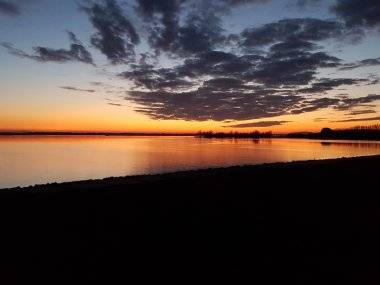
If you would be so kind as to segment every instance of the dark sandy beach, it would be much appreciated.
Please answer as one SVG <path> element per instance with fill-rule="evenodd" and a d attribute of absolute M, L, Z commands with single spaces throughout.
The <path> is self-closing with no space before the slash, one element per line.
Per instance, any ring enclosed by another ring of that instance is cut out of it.
<path fill-rule="evenodd" d="M 375 253 L 379 236 L 377 232 L 380 225 L 379 179 L 380 173 L 380 156 L 370 157 L 224 168 L 159 175 L 130 177 L 50 185 L 0 191 L 1 254 L 0 284 L 31 284 L 35 282 L 51 284 L 134 284 L 149 281 L 156 283 L 216 283 L 220 281 L 239 284 L 277 284 L 378 284 L 379 278 L 377 264 L 369 260 L 369 254 Z"/>

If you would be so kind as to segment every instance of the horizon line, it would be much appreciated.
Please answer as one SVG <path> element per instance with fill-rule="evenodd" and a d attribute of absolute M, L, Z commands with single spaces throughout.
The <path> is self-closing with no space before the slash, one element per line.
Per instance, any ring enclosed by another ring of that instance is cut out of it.
<path fill-rule="evenodd" d="M 136 136 L 140 135 L 155 136 L 186 136 L 197 135 L 201 133 L 226 133 L 224 134 L 233 133 L 237 133 L 244 134 L 253 133 L 259 130 L 241 131 L 231 131 L 227 132 L 213 131 L 208 130 L 206 131 L 201 130 L 194 132 L 184 131 L 172 132 L 168 131 L 156 132 L 144 132 L 122 131 L 59 131 L 48 131 L 18 130 L 0 130 L 0 135 L 4 136 L 5 135 L 95 135 L 125 135 Z M 261 133 L 266 133 L 270 132 L 274 135 L 279 135 L 295 133 L 316 133 L 311 131 L 287 132 L 282 132 L 262 131 L 258 131 Z"/>
<path fill-rule="evenodd" d="M 187 136 L 198 135 L 201 133 L 215 133 L 213 134 L 222 133 L 227 134 L 232 133 L 247 134 L 257 132 L 262 133 L 266 133 L 270 132 L 273 136 L 280 135 L 292 134 L 313 133 L 319 133 L 319 131 L 308 131 L 286 132 L 261 131 L 254 129 L 247 131 L 227 131 L 229 132 L 211 131 L 210 130 L 204 131 L 200 130 L 195 132 L 188 132 L 184 131 L 172 132 L 167 131 L 159 132 L 144 132 L 122 131 L 60 131 L 62 130 L 52 131 L 49 130 L 45 131 L 23 130 L 0 130 L 0 136 L 13 135 L 85 135 L 94 136 L 98 135 L 101 136 L 114 135 L 137 136 L 141 135 L 150 136 Z"/>

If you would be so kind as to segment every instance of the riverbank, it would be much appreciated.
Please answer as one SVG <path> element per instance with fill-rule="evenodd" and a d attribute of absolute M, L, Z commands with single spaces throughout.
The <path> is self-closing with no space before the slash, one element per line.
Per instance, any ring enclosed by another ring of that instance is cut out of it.
<path fill-rule="evenodd" d="M 247 166 L 184 172 L 160 175 L 127 177 L 49 185 L 0 191 L 0 220 L 2 229 L 0 278 L 3 284 L 22 284 L 37 281 L 53 284 L 113 284 L 149 280 L 180 283 L 229 281 L 236 283 L 244 279 L 262 284 L 271 284 L 275 282 L 299 284 L 346 284 L 376 282 L 377 266 L 363 263 L 369 250 L 377 244 L 376 228 L 380 225 L 380 207 L 378 190 L 380 163 L 380 156 L 356 158 Z"/>

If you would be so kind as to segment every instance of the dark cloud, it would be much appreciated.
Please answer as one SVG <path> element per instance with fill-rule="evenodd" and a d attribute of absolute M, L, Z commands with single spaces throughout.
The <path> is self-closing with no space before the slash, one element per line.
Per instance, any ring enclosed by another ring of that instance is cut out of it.
<path fill-rule="evenodd" d="M 154 119 L 167 120 L 205 121 L 208 120 L 223 121 L 232 120 L 236 121 L 268 118 L 282 115 L 297 114 L 315 111 L 331 107 L 341 110 L 362 106 L 367 103 L 373 102 L 380 99 L 380 96 L 374 95 L 354 99 L 346 98 L 309 98 L 297 95 L 285 94 L 277 90 L 268 90 L 268 89 L 248 91 L 239 90 L 240 86 L 235 89 L 219 91 L 215 89 L 200 88 L 194 91 L 178 92 L 154 91 L 156 92 L 132 91 L 128 92 L 127 100 L 139 105 L 136 111 L 144 114 Z"/>
<path fill-rule="evenodd" d="M 380 83 L 380 78 L 379 76 L 374 74 L 370 74 L 368 78 L 368 82 L 369 81 L 366 85 L 375 85 Z"/>
<path fill-rule="evenodd" d="M 371 110 L 369 109 L 367 110 L 359 110 L 353 111 L 349 113 L 350 116 L 354 116 L 368 114 L 373 114 L 377 112 L 375 110 Z"/>
<path fill-rule="evenodd" d="M 374 66 L 379 66 L 380 64 L 380 58 L 376 58 L 372 59 L 367 59 L 363 60 L 353 63 L 346 64 L 339 69 L 343 70 L 347 70 L 359 68 L 363 67 Z"/>
<path fill-rule="evenodd" d="M 346 85 L 344 86 L 350 86 L 368 82 L 368 80 L 366 79 L 362 79 L 340 78 L 333 79 L 329 78 L 322 78 L 312 84 L 311 87 L 303 88 L 298 90 L 299 93 L 303 93 L 307 94 L 314 93 L 324 93 L 331 90 L 336 89 L 334 88 Z"/>
<path fill-rule="evenodd" d="M 186 59 L 183 64 L 170 68 L 156 68 L 152 65 L 132 65 L 131 70 L 121 73 L 120 76 L 133 82 L 136 87 L 140 87 L 151 90 L 172 89 L 178 88 L 183 89 L 193 87 L 196 85 L 201 85 L 198 81 L 207 76 L 220 77 L 224 78 L 224 82 L 229 77 L 236 77 L 249 70 L 258 61 L 260 57 L 252 55 L 239 56 L 229 53 L 217 51 L 212 51 L 199 54 L 194 57 Z M 210 80 L 204 87 L 210 87 L 210 83 L 216 85 L 217 81 Z M 233 82 L 232 78 L 229 83 Z M 222 79 L 220 79 L 219 84 Z"/>
<path fill-rule="evenodd" d="M 228 53 L 220 51 L 211 51 L 198 54 L 197 56 L 185 60 L 183 65 L 177 67 L 178 73 L 183 76 L 187 76 L 191 78 L 199 77 L 207 75 L 212 76 L 241 76 L 243 73 L 248 71 L 260 61 L 263 57 L 256 55 L 249 55 L 239 56 L 232 53 Z"/>
<path fill-rule="evenodd" d="M 301 114 L 303 113 L 316 111 L 322 109 L 328 108 L 329 107 L 336 106 L 340 103 L 340 99 L 332 98 L 319 98 L 317 99 L 313 99 L 305 100 L 301 102 L 293 109 L 291 111 L 292 114 Z"/>
<path fill-rule="evenodd" d="M 349 122 L 356 122 L 373 121 L 380 121 L 380 116 L 376 117 L 372 117 L 362 118 L 356 118 L 343 120 L 333 121 L 334 122 L 340 123 Z"/>
<path fill-rule="evenodd" d="M 245 4 L 263 4 L 271 2 L 273 0 L 216 0 L 218 1 L 225 5 L 230 6 L 235 6 Z"/>
<path fill-rule="evenodd" d="M 268 86 L 295 86 L 306 85 L 315 79 L 315 76 L 320 68 L 333 68 L 341 65 L 341 60 L 324 52 L 318 51 L 313 51 L 318 48 L 314 43 L 299 39 L 293 38 L 289 38 L 284 41 L 272 45 L 267 54 L 248 54 L 241 56 L 237 56 L 231 53 L 213 52 L 206 53 L 193 59 L 187 59 L 181 69 L 183 74 L 190 76 L 210 75 L 217 76 L 233 76 L 238 77 L 252 83 L 261 84 Z"/>
<path fill-rule="evenodd" d="M 138 0 L 137 12 L 144 17 L 146 22 L 150 24 L 149 28 L 149 43 L 154 49 L 157 54 L 164 52 L 169 52 L 176 55 L 183 56 L 191 54 L 210 50 L 225 39 L 222 35 L 221 21 L 216 13 L 218 5 L 227 1 L 206 1 L 208 2 L 185 0 Z M 186 6 L 187 15 L 181 15 L 181 10 Z M 180 16 L 185 18 L 180 25 Z"/>
<path fill-rule="evenodd" d="M 92 56 L 88 50 L 78 41 L 76 37 L 72 32 L 68 32 L 70 38 L 72 42 L 70 49 L 56 49 L 44 47 L 34 47 L 34 54 L 29 54 L 19 49 L 15 48 L 12 44 L 8 43 L 1 43 L 0 45 L 8 50 L 8 52 L 14 55 L 19 57 L 31 59 L 40 62 L 56 62 L 61 63 L 73 61 L 82 62 L 88 64 L 93 64 Z"/>
<path fill-rule="evenodd" d="M 231 9 L 240 5 L 247 4 L 260 4 L 269 2 L 272 0 L 211 0 L 207 1 L 195 0 L 137 0 L 137 10 L 139 14 L 143 16 L 149 32 L 149 43 L 155 50 L 156 54 L 163 52 L 167 52 L 174 55 L 182 57 L 193 54 L 212 50 L 216 48 L 224 45 L 227 39 L 224 33 L 221 17 L 229 13 Z"/>
<path fill-rule="evenodd" d="M 229 42 L 229 38 L 225 35 L 225 31 L 223 28 L 222 17 L 230 12 L 234 8 L 240 5 L 249 4 L 262 4 L 270 2 L 272 0 L 218 0 L 202 1 L 196 0 L 194 1 L 186 1 L 193 4 L 194 9 L 189 14 L 184 25 L 179 28 L 178 38 L 177 39 L 173 46 L 177 54 L 186 55 L 210 51 L 225 47 Z"/>
<path fill-rule="evenodd" d="M 380 25 L 380 1 L 376 0 L 338 0 L 332 9 L 345 23 L 347 27 L 351 28 L 360 27 L 375 27 Z"/>
<path fill-rule="evenodd" d="M 60 62 L 77 61 L 85 63 L 92 64 L 93 62 L 91 54 L 86 50 L 86 48 L 81 45 L 76 44 L 72 44 L 70 50 L 60 49 L 55 49 L 43 47 L 38 47 L 34 48 L 36 55 L 30 56 L 30 58 L 45 62 L 51 61 Z"/>
<path fill-rule="evenodd" d="M 71 91 L 86 92 L 91 93 L 95 93 L 95 90 L 91 89 L 83 89 L 70 86 L 62 86 L 64 87 L 59 87 L 62 89 Z"/>
<path fill-rule="evenodd" d="M 247 123 L 232 125 L 228 126 L 224 126 L 224 127 L 229 128 L 250 128 L 254 127 L 258 128 L 267 127 L 278 126 L 283 125 L 290 122 L 291 121 L 261 121 L 259 122 Z"/>
<path fill-rule="evenodd" d="M 360 33 L 361 34 L 365 33 L 364 29 L 378 27 L 380 24 L 380 2 L 377 0 L 336 0 L 334 4 L 331 7 L 331 11 L 337 15 L 339 19 L 344 23 L 344 28 L 346 33 L 357 36 L 361 37 Z M 310 6 L 315 6 L 324 2 L 320 0 L 297 0 L 296 5 L 300 8 L 304 8 Z"/>
<path fill-rule="evenodd" d="M 296 6 L 299 8 L 303 9 L 309 6 L 315 6 L 321 4 L 322 0 L 296 0 Z"/>
<path fill-rule="evenodd" d="M 316 93 L 323 93 L 343 85 L 353 85 L 369 82 L 365 79 L 352 79 L 348 78 L 330 79 L 326 78 L 316 79 L 319 69 L 337 67 L 341 66 L 341 60 L 320 51 L 315 51 L 315 44 L 304 40 L 294 39 L 288 39 L 271 46 L 266 54 L 249 54 L 241 55 L 219 51 L 210 51 L 197 54 L 184 60 L 182 64 L 168 68 L 156 68 L 152 65 L 132 66 L 130 71 L 124 72 L 120 76 L 133 82 L 135 86 L 126 99 L 138 105 L 137 111 L 156 119 L 172 119 L 201 121 L 206 120 L 224 121 L 229 120 L 246 120 L 266 118 L 289 114 L 300 114 L 330 107 L 337 108 L 349 103 L 340 101 L 345 98 L 314 98 Z"/>
<path fill-rule="evenodd" d="M 128 19 L 121 8 L 115 0 L 100 0 L 96 2 L 92 2 L 91 6 L 82 5 L 81 9 L 87 13 L 92 24 L 97 32 L 91 38 L 92 45 L 98 49 L 109 59 L 112 64 L 116 64 L 129 62 L 133 60 L 135 55 L 134 48 L 135 45 L 140 43 L 140 38 L 131 22 Z"/>
<path fill-rule="evenodd" d="M 0 0 L 0 16 L 2 15 L 13 16 L 13 17 L 21 15 L 25 7 L 29 4 L 34 4 L 40 2 L 40 0 Z"/>
<path fill-rule="evenodd" d="M 90 82 L 91 85 L 96 86 L 102 86 L 103 84 L 103 82 L 95 81 L 94 82 Z"/>
<path fill-rule="evenodd" d="M 309 18 L 296 18 L 294 19 L 284 19 L 277 22 L 266 24 L 261 27 L 248 28 L 243 31 L 241 35 L 241 46 L 246 48 L 259 47 L 291 39 L 296 39 L 299 41 L 320 41 L 332 38 L 336 38 L 343 35 L 343 29 L 342 24 L 336 21 L 324 20 Z"/>
<path fill-rule="evenodd" d="M 163 68 L 158 69 L 154 69 L 152 65 L 141 65 L 137 66 L 132 66 L 133 70 L 121 73 L 119 76 L 134 82 L 136 87 L 142 87 L 151 90 L 156 90 L 169 89 L 173 90 L 178 89 L 191 87 L 192 83 L 190 81 L 182 79 L 179 75 L 177 70 L 173 69 Z"/>
<path fill-rule="evenodd" d="M 218 51 L 205 52 L 185 60 L 183 64 L 170 68 L 166 68 L 156 69 L 151 65 L 132 66 L 132 70 L 122 73 L 121 76 L 134 82 L 137 87 L 143 87 L 150 90 L 160 90 L 164 87 L 175 89 L 176 88 L 187 88 L 197 86 L 203 86 L 209 90 L 236 89 L 249 89 L 253 90 L 259 85 L 264 85 L 270 88 L 285 86 L 295 87 L 308 84 L 315 78 L 318 68 L 335 67 L 341 63 L 339 59 L 328 55 L 322 52 L 308 52 L 296 49 L 286 54 L 282 51 L 277 51 L 281 48 L 277 47 L 266 56 L 250 54 L 240 56 L 230 53 Z M 211 79 L 203 80 L 208 77 L 212 77 Z"/>
<path fill-rule="evenodd" d="M 315 53 L 300 51 L 294 51 L 287 54 L 274 52 L 270 54 L 265 58 L 252 70 L 243 75 L 246 78 L 262 84 L 273 86 L 297 86 L 309 84 L 314 79 L 318 69 L 336 67 L 340 65 L 340 59 L 329 55 L 323 52 L 315 52 Z"/>
<path fill-rule="evenodd" d="M 143 113 L 154 119 L 170 119 L 192 121 L 198 121 L 213 120 L 217 121 L 236 120 L 246 120 L 273 117 L 285 114 L 296 104 L 302 100 L 302 97 L 296 96 L 285 96 L 269 94 L 268 90 L 251 92 L 250 93 L 235 91 L 226 92 L 221 90 L 221 92 L 199 89 L 195 91 L 181 92 L 167 92 L 163 91 L 151 92 L 134 91 L 128 92 L 126 99 L 141 106 L 135 111 Z"/>
<path fill-rule="evenodd" d="M 3 14 L 11 16 L 16 16 L 21 14 L 19 6 L 14 3 L 13 3 L 10 1 L 8 1 L 0 0 L 0 15 Z"/>
<path fill-rule="evenodd" d="M 219 19 L 212 14 L 206 16 L 203 14 L 210 13 L 206 10 L 201 13 L 193 15 L 188 19 L 186 26 L 179 28 L 178 36 L 172 46 L 172 52 L 173 52 L 181 56 L 184 56 L 207 51 L 210 51 L 215 48 L 222 45 L 226 38 L 222 34 L 222 30 L 220 26 Z"/>
<path fill-rule="evenodd" d="M 233 52 L 215 50 L 215 46 L 221 43 L 224 39 L 219 39 L 214 42 L 208 42 L 214 37 L 208 37 L 204 43 L 197 30 L 193 34 L 188 30 L 184 33 L 190 36 L 187 42 L 181 42 L 181 29 L 192 27 L 190 23 L 203 24 L 206 17 L 201 14 L 198 19 L 193 14 L 186 18 L 183 26 L 176 22 L 178 35 L 168 41 L 156 41 L 166 45 L 156 45 L 159 49 L 172 52 L 184 57 L 182 62 L 169 68 L 158 68 L 145 62 L 140 65 L 131 65 L 130 70 L 119 75 L 135 84 L 133 91 L 129 92 L 126 99 L 138 105 L 137 111 L 156 119 L 172 119 L 201 121 L 208 120 L 222 121 L 231 120 L 250 120 L 274 117 L 289 114 L 299 114 L 331 107 L 342 110 L 364 105 L 377 100 L 377 95 L 370 95 L 364 98 L 320 98 L 320 95 L 343 86 L 351 86 L 372 83 L 371 79 L 333 78 L 317 78 L 318 72 L 324 68 L 339 68 L 343 66 L 342 60 L 321 50 L 318 42 L 329 39 L 343 37 L 346 33 L 343 24 L 336 21 L 306 18 L 302 19 L 286 19 L 259 27 L 244 30 L 240 36 L 235 36 L 243 49 Z M 146 17 L 153 19 L 158 15 L 163 15 L 164 10 L 152 7 L 145 11 Z M 170 13 L 180 13 L 182 2 L 169 2 L 165 3 L 173 8 Z M 167 28 L 163 23 L 156 35 L 161 40 Z M 372 64 L 374 62 L 364 61 L 360 64 Z M 259 53 L 256 48 L 266 47 Z M 206 27 L 201 27 L 198 31 L 204 31 Z M 223 35 L 217 29 L 216 35 Z M 228 5 L 235 5 L 232 0 Z M 245 1 L 237 1 L 237 5 Z M 215 23 L 215 19 L 211 19 L 211 23 Z M 193 49 L 187 49 L 187 45 Z"/>
<path fill-rule="evenodd" d="M 317 49 L 317 45 L 311 42 L 306 41 L 295 38 L 290 38 L 292 39 L 286 39 L 285 41 L 275 44 L 270 47 L 270 51 L 275 54 L 280 55 L 283 57 L 295 52 L 300 51 L 309 51 Z"/>
<path fill-rule="evenodd" d="M 107 105 L 119 107 L 123 106 L 124 105 L 117 103 L 113 103 L 111 102 L 106 104 L 109 104 Z"/>
<path fill-rule="evenodd" d="M 340 110 L 349 110 L 355 107 L 365 106 L 365 104 L 371 103 L 380 100 L 380 95 L 372 94 L 371 94 L 364 97 L 350 98 L 351 97 L 341 99 L 339 104 L 335 107 L 335 109 Z"/>
<path fill-rule="evenodd" d="M 246 85 L 244 81 L 239 79 L 235 78 L 220 77 L 220 78 L 211 79 L 204 82 L 202 88 L 204 90 L 220 91 L 239 90 L 245 90 L 254 89 L 251 87 Z"/>
<path fill-rule="evenodd" d="M 11 54 L 19 57 L 23 57 L 27 58 L 30 56 L 21 50 L 16 48 L 15 48 L 13 44 L 12 43 L 2 42 L 1 41 L 0 46 L 4 48 Z"/>
<path fill-rule="evenodd" d="M 82 45 L 81 41 L 79 40 L 78 39 L 74 33 L 68 30 L 66 30 L 66 32 L 71 42 L 75 44 Z"/>
<path fill-rule="evenodd" d="M 179 30 L 179 17 L 180 7 L 184 1 L 182 0 L 138 0 L 137 3 L 138 3 L 137 10 L 146 20 L 152 23 L 160 21 L 162 25 L 156 25 L 151 27 L 149 40 L 151 45 L 155 48 L 159 50 L 168 51 L 175 40 L 178 34 Z"/>

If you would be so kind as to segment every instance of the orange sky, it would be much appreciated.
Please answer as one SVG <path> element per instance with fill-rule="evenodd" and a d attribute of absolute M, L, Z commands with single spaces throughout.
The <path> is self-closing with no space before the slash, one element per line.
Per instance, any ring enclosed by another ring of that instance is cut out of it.
<path fill-rule="evenodd" d="M 222 127 L 230 124 L 212 121 L 200 122 L 194 122 L 175 120 L 152 120 L 143 115 L 134 112 L 125 107 L 100 106 L 98 107 L 73 110 L 62 110 L 49 111 L 48 109 L 34 112 L 31 110 L 24 110 L 21 112 L 16 112 L 12 110 L 1 110 L 0 115 L 0 130 L 5 131 L 83 131 L 120 132 L 188 132 L 190 133 L 200 131 L 235 131 L 246 132 L 254 130 L 265 131 L 272 131 L 276 133 L 282 133 L 304 131 L 319 131 L 322 127 L 339 128 L 347 128 L 359 125 L 364 125 L 373 124 L 377 122 L 362 122 L 334 123 L 329 120 L 339 119 L 332 110 L 326 110 L 298 115 L 297 116 L 291 115 L 265 119 L 269 121 L 274 120 L 292 121 L 281 126 L 276 126 L 261 128 L 228 128 Z M 314 120 L 319 118 L 327 118 L 322 121 Z"/>
<path fill-rule="evenodd" d="M 329 108 L 297 115 L 289 115 L 263 119 L 228 123 L 209 121 L 202 122 L 174 120 L 154 120 L 133 110 L 135 106 L 131 105 L 124 101 L 120 101 L 123 106 L 113 106 L 106 104 L 104 98 L 105 94 L 101 92 L 94 94 L 86 94 L 59 89 L 55 84 L 47 84 L 38 86 L 38 94 L 26 92 L 28 90 L 36 88 L 37 83 L 26 80 L 23 85 L 9 85 L 6 92 L 13 96 L 6 96 L 0 105 L 0 130 L 5 131 L 84 131 L 119 132 L 180 132 L 215 131 L 233 131 L 248 132 L 253 130 L 266 131 L 272 131 L 276 133 L 282 133 L 304 131 L 319 131 L 322 127 L 339 128 L 347 128 L 359 125 L 369 125 L 379 123 L 378 121 L 371 121 L 340 123 L 332 122 L 338 120 L 347 119 L 347 111 L 339 111 Z M 254 122 L 261 121 L 290 121 L 283 125 L 264 128 L 223 128 L 227 125 Z M 377 92 L 376 86 L 354 88 L 350 91 L 360 96 Z M 380 104 L 374 109 L 380 114 Z M 371 114 L 360 117 L 372 117 Z"/>

